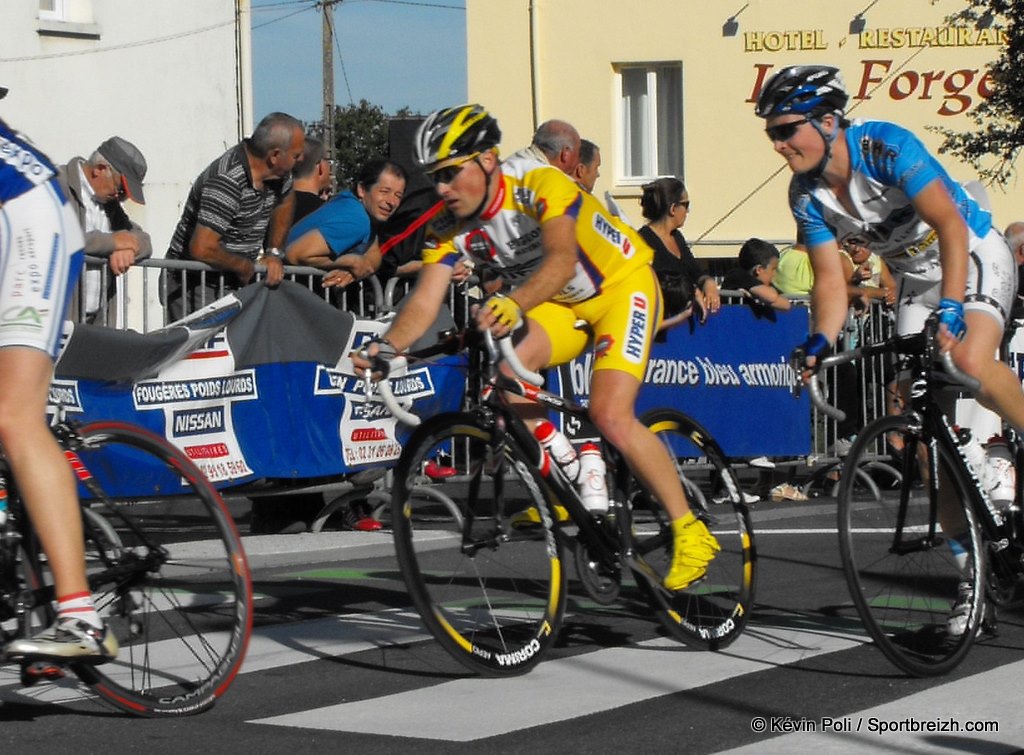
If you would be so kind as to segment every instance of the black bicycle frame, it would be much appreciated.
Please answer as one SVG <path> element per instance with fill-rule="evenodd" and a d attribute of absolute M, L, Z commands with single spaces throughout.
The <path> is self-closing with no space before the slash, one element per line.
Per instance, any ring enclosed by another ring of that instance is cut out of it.
<path fill-rule="evenodd" d="M 551 392 L 498 374 L 493 385 L 484 389 L 481 401 L 497 411 L 505 418 L 506 428 L 517 447 L 517 452 L 539 472 L 538 476 L 544 481 L 549 502 L 561 502 L 565 507 L 578 530 L 577 538 L 586 543 L 591 556 L 599 560 L 604 567 L 613 569 L 621 566 L 620 558 L 628 544 L 615 542 L 606 528 L 601 527 L 583 503 L 576 488 L 561 471 L 557 464 L 544 464 L 542 450 L 527 426 L 516 413 L 514 408 L 504 397 L 506 393 L 511 393 L 565 414 L 589 421 L 589 413 L 587 408 L 572 400 Z M 620 453 L 607 442 L 602 442 L 602 455 L 609 467 L 614 470 L 614 488 L 622 492 L 629 472 Z M 629 531 L 631 515 L 618 495 L 609 495 L 609 505 L 614 508 L 615 517 L 626 517 L 624 533 Z"/>

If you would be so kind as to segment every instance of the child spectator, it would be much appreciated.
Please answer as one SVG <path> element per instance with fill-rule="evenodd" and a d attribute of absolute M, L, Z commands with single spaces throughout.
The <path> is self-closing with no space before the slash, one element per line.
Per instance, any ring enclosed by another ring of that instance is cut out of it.
<path fill-rule="evenodd" d="M 778 249 L 770 243 L 758 238 L 749 238 L 741 247 L 738 257 L 739 266 L 729 271 L 723 280 L 722 289 L 741 291 L 752 299 L 755 304 L 768 308 L 786 311 L 792 308 L 791 301 L 772 284 L 778 269 L 780 255 Z"/>

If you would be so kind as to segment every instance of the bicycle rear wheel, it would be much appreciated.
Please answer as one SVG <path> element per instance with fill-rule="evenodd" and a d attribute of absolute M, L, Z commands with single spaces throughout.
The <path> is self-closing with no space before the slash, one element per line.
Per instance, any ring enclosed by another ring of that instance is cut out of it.
<path fill-rule="evenodd" d="M 638 583 L 645 592 L 655 615 L 673 637 L 687 644 L 714 650 L 728 645 L 737 638 L 745 626 L 754 595 L 756 568 L 756 551 L 747 506 L 743 503 L 737 478 L 717 443 L 695 420 L 675 410 L 661 409 L 646 414 L 642 419 L 668 450 L 695 516 L 703 520 L 720 544 L 721 550 L 710 563 L 706 578 L 686 590 L 670 592 L 661 587 L 661 581 L 671 567 L 673 539 L 668 518 L 662 506 L 633 478 L 628 490 L 633 510 L 632 548 L 648 569 L 634 569 Z M 715 493 L 728 499 L 724 504 L 711 506 Z"/>
<path fill-rule="evenodd" d="M 117 421 L 87 425 L 78 431 L 82 442 L 66 452 L 78 477 L 85 516 L 87 574 L 99 612 L 121 643 L 117 660 L 99 666 L 74 664 L 71 669 L 105 701 L 139 716 L 189 715 L 209 708 L 228 688 L 242 664 L 252 626 L 252 589 L 250 572 L 238 532 L 221 496 L 183 452 L 146 430 Z M 125 489 L 126 470 L 147 472 L 137 476 L 154 482 L 143 485 L 133 482 Z"/>
<path fill-rule="evenodd" d="M 900 669 L 915 676 L 942 675 L 955 667 L 966 655 L 974 639 L 983 606 L 982 551 L 977 523 L 970 505 L 970 483 L 948 452 L 937 445 L 937 467 L 963 521 L 957 526 L 965 531 L 970 543 L 964 556 L 970 569 L 959 564 L 929 499 L 929 485 L 919 485 L 923 471 L 932 468 L 931 451 L 923 440 L 920 426 L 906 417 L 885 417 L 874 422 L 858 435 L 844 466 L 838 494 L 838 522 L 842 560 L 847 582 L 858 613 L 879 649 Z M 902 441 L 901 475 L 897 484 L 884 487 L 864 484 L 858 473 L 886 451 L 887 438 L 898 445 Z M 966 612 L 966 629 L 958 637 L 947 631 L 947 621 L 958 598 L 960 582 L 968 578 L 974 590 Z"/>
<path fill-rule="evenodd" d="M 534 666 L 555 639 L 565 607 L 566 577 L 559 543 L 551 527 L 549 509 L 532 470 L 512 455 L 487 423 L 470 414 L 457 413 L 437 416 L 417 429 L 407 443 L 396 470 L 392 496 L 392 522 L 399 565 L 411 597 L 427 628 L 449 654 L 472 671 L 493 676 L 522 674 Z M 459 474 L 439 484 L 429 484 L 422 469 L 441 452 L 452 453 Z M 511 525 L 510 516 L 530 506 L 534 506 L 547 523 L 519 529 Z"/>

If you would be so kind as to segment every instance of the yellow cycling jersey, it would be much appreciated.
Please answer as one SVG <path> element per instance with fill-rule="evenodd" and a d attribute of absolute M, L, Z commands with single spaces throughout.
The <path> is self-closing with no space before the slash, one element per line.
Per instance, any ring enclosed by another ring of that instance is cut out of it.
<path fill-rule="evenodd" d="M 424 264 L 445 264 L 453 267 L 464 256 L 470 258 L 479 272 L 491 272 L 500 275 L 507 287 L 515 288 L 534 272 L 542 260 L 541 225 L 549 219 L 566 215 L 575 217 L 577 249 L 576 269 L 572 278 L 554 298 L 556 302 L 575 303 L 588 300 L 600 294 L 605 288 L 651 262 L 654 253 L 634 230 L 610 214 L 593 196 L 582 190 L 558 168 L 524 155 L 514 155 L 502 163 L 502 180 L 494 200 L 476 218 L 460 221 L 446 210 L 433 220 L 427 230 L 423 260 Z"/>

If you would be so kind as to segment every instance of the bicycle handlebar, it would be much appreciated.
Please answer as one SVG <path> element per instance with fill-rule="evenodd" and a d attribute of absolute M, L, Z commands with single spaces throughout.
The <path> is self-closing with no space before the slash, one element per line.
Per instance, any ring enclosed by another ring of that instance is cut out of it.
<path fill-rule="evenodd" d="M 864 346 L 825 357 L 819 357 L 814 368 L 814 374 L 807 384 L 812 403 L 820 411 L 829 417 L 839 422 L 846 418 L 846 413 L 828 402 L 818 377 L 819 373 L 830 368 L 882 352 L 890 352 L 911 351 L 919 347 L 923 335 L 926 350 L 933 341 L 933 337 L 926 330 L 925 334 L 897 337 L 881 343 Z M 941 352 L 938 356 L 944 372 L 954 381 L 973 393 L 979 390 L 981 382 L 962 371 L 955 365 L 950 352 Z M 794 352 L 793 360 L 798 361 Z M 905 344 L 902 349 L 898 344 Z"/>
<path fill-rule="evenodd" d="M 955 381 L 964 385 L 970 392 L 975 393 L 980 389 L 980 382 L 976 379 L 960 370 L 955 364 L 949 352 L 943 352 L 941 357 L 943 368 Z"/>
<path fill-rule="evenodd" d="M 388 364 L 388 374 L 382 377 L 376 384 L 378 394 L 382 402 L 397 420 L 412 427 L 418 426 L 422 422 L 421 418 L 408 410 L 394 395 L 389 382 L 391 377 L 404 375 L 407 369 L 408 363 L 404 356 L 396 356 Z M 366 368 L 364 375 L 368 385 L 367 391 L 372 383 L 372 368 Z"/>
<path fill-rule="evenodd" d="M 825 396 L 817 373 L 811 377 L 807 384 L 809 394 L 812 402 L 816 408 L 827 416 L 833 419 L 837 422 L 841 422 L 845 420 L 847 416 L 845 412 L 830 404 Z"/>
<path fill-rule="evenodd" d="M 537 387 L 543 385 L 544 381 L 543 376 L 526 368 L 521 361 L 516 353 L 510 335 L 497 340 L 497 345 L 502 357 L 508 364 L 513 373 L 520 379 Z M 488 347 L 493 357 L 495 353 L 494 347 L 495 339 L 489 331 L 484 334 Z"/>
<path fill-rule="evenodd" d="M 411 402 L 404 404 L 394 395 L 389 382 L 390 378 L 403 376 L 406 372 L 409 364 L 406 356 L 397 356 L 388 361 L 374 359 L 374 365 L 364 370 L 367 400 L 371 400 L 373 384 L 377 386 L 377 393 L 382 403 L 395 418 L 404 424 L 414 427 L 422 423 L 422 419 L 410 411 Z M 484 336 L 487 348 L 493 362 L 497 360 L 498 354 L 508 363 L 514 374 L 523 381 L 538 387 L 543 384 L 543 376 L 526 368 L 516 354 L 510 336 L 495 340 L 489 332 L 485 332 Z M 375 371 L 383 374 L 375 384 L 371 376 Z M 443 352 L 450 351 L 449 345 L 445 344 L 436 350 Z"/>

